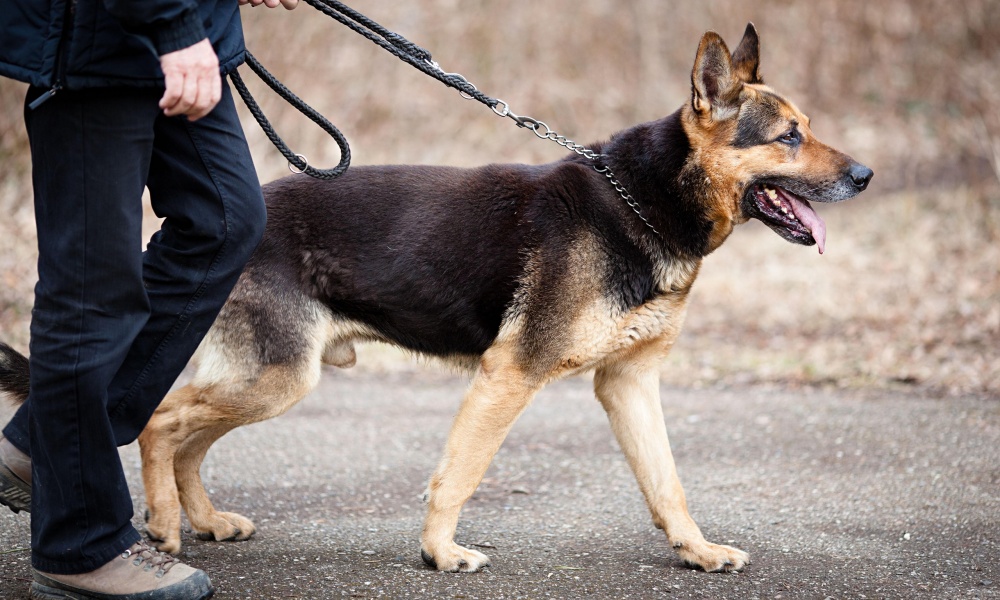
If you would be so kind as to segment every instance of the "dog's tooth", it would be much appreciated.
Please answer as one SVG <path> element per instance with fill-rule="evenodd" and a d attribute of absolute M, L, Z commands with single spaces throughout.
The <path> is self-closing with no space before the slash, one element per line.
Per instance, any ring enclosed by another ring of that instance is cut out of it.
<path fill-rule="evenodd" d="M 767 187 L 766 186 L 765 190 L 768 196 L 772 201 L 777 199 L 777 193 L 773 188 Z"/>
<path fill-rule="evenodd" d="M 783 213 L 788 214 L 788 211 L 787 207 L 782 206 L 781 209 Z"/>

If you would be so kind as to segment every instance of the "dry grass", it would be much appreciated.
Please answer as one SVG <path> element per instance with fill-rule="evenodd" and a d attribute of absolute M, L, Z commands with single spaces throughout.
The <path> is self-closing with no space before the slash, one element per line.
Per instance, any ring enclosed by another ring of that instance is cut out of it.
<path fill-rule="evenodd" d="M 707 261 L 696 287 L 687 327 L 665 370 L 668 380 L 680 384 L 759 380 L 891 385 L 901 382 L 1000 395 L 1000 74 L 1000 4 L 992 0 L 888 0 L 878 3 L 844 0 L 665 3 L 652 0 L 550 0 L 546 3 L 433 0 L 396 3 L 357 1 L 354 6 L 432 51 L 444 69 L 464 73 L 487 94 L 508 100 L 514 112 L 531 115 L 578 141 L 593 141 L 631 124 L 670 113 L 687 99 L 691 62 L 701 32 L 714 28 L 734 45 L 748 20 L 762 32 L 764 78 L 795 100 L 811 116 L 818 135 L 876 169 L 876 179 L 867 194 L 849 205 L 821 208 L 831 233 L 827 256 L 786 244 L 761 226 L 745 227 Z M 356 164 L 405 162 L 468 165 L 492 162 L 556 160 L 562 152 L 410 68 L 304 5 L 293 13 L 246 9 L 248 47 L 283 81 L 341 127 L 351 141 Z M 34 261 L 32 217 L 24 137 L 19 124 L 23 86 L 0 81 L 0 208 L 7 217 L 0 227 L 0 332 L 21 348 L 26 345 Z M 322 132 L 263 91 L 262 103 L 283 137 L 318 166 L 330 166 L 338 160 L 336 147 Z M 244 121 L 262 181 L 286 175 L 285 164 L 249 117 Z"/>

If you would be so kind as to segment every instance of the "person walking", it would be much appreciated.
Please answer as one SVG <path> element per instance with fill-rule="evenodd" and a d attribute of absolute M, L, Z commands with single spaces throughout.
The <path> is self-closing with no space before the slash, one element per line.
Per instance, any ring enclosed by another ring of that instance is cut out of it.
<path fill-rule="evenodd" d="M 278 6 L 277 0 L 0 0 L 0 75 L 30 83 L 23 112 L 30 145 L 38 251 L 38 274 L 30 332 L 30 393 L 0 436 L 0 503 L 31 513 L 32 599 L 203 599 L 214 593 L 209 576 L 148 545 L 132 525 L 133 507 L 117 448 L 134 441 L 206 333 L 263 234 L 266 216 L 262 194 L 230 91 L 221 77 L 243 62 L 245 54 L 239 4 Z M 142 188 L 148 188 L 153 211 L 165 220 L 142 251 Z M 284 8 L 294 8 L 297 0 L 280 0 Z"/>

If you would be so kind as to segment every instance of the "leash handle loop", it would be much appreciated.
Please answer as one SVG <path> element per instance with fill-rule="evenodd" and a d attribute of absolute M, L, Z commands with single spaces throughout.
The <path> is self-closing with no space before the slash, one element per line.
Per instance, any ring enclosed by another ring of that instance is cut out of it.
<path fill-rule="evenodd" d="M 251 94 L 237 71 L 229 73 L 231 80 L 253 116 L 269 139 L 289 163 L 290 167 L 294 166 L 298 171 L 318 179 L 326 180 L 335 178 L 347 170 L 351 159 L 350 147 L 344 135 L 329 121 L 321 114 L 303 101 L 267 71 L 248 50 L 245 60 L 250 69 L 276 93 L 329 134 L 337 143 L 340 149 L 341 157 L 338 165 L 330 169 L 318 169 L 309 165 L 305 157 L 292 151 L 276 132 Z"/>

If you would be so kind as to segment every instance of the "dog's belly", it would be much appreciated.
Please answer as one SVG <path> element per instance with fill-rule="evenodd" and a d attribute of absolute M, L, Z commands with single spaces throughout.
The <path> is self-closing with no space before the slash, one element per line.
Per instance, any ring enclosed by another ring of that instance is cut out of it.
<path fill-rule="evenodd" d="M 337 319 L 349 324 L 352 330 L 364 329 L 369 336 L 418 353 L 447 358 L 455 355 L 480 356 L 493 342 L 497 336 L 502 317 L 502 306 L 486 310 L 465 298 L 450 298 L 446 295 L 435 295 L 432 290 L 423 289 L 419 286 L 399 286 L 392 289 L 383 289 L 376 299 L 366 302 L 353 298 L 330 298 L 325 302 Z"/>

